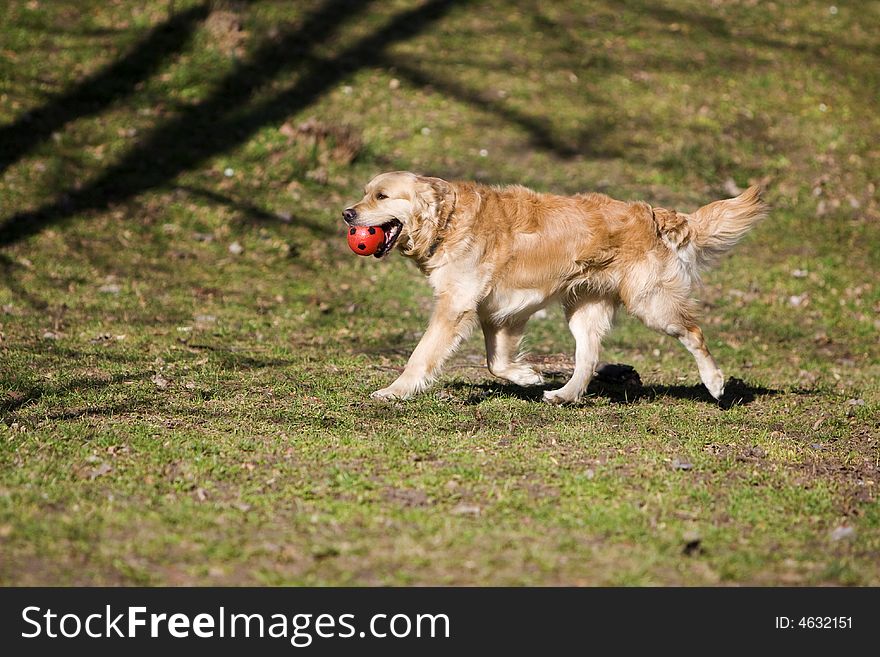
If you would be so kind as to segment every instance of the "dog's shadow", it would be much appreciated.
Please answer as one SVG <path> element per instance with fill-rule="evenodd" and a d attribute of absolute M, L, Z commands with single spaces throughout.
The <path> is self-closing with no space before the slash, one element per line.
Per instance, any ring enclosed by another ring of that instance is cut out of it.
<path fill-rule="evenodd" d="M 780 391 L 759 386 L 752 386 L 737 378 L 731 378 L 726 382 L 724 394 L 720 400 L 715 400 L 703 385 L 654 385 L 644 386 L 638 373 L 633 367 L 623 364 L 606 364 L 598 368 L 581 403 L 588 402 L 590 397 L 603 397 L 614 403 L 629 404 L 645 400 L 650 401 L 660 398 L 686 399 L 717 405 L 724 409 L 750 404 L 760 397 L 778 395 Z M 449 387 L 464 392 L 469 392 L 465 400 L 466 404 L 475 405 L 493 397 L 514 397 L 531 401 L 541 401 L 545 390 L 557 388 L 567 380 L 567 373 L 545 370 L 544 375 L 549 382 L 541 386 L 523 387 L 500 380 L 475 384 L 462 381 L 452 383 Z"/>

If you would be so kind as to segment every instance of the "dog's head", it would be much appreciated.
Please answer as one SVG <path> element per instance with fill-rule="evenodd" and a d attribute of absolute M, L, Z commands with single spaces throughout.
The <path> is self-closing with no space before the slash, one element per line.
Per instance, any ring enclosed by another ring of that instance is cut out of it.
<path fill-rule="evenodd" d="M 350 226 L 380 226 L 385 234 L 385 240 L 374 255 L 379 259 L 388 253 L 400 242 L 405 254 L 418 258 L 430 257 L 454 207 L 455 197 L 452 185 L 442 179 L 417 175 L 409 172 L 391 172 L 378 175 L 365 186 L 364 196 L 359 202 L 343 211 L 343 219 Z"/>

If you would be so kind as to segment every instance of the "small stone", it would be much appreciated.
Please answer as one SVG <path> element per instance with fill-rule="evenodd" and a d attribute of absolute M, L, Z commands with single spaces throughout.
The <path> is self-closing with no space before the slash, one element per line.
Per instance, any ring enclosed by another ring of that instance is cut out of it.
<path fill-rule="evenodd" d="M 865 405 L 865 401 L 862 399 L 851 399 L 847 401 L 846 417 L 854 417 L 857 413 L 857 409 Z"/>
<path fill-rule="evenodd" d="M 328 168 L 321 166 L 306 172 L 306 178 L 322 185 L 327 184 L 329 177 Z"/>
<path fill-rule="evenodd" d="M 235 172 L 233 168 L 229 167 L 228 167 L 224 169 L 223 173 L 225 177 L 231 177 L 233 176 Z"/>
<path fill-rule="evenodd" d="M 692 469 L 693 467 L 692 463 L 686 460 L 681 460 L 675 457 L 672 462 L 672 468 L 676 470 L 680 470 L 687 471 Z"/>
<path fill-rule="evenodd" d="M 244 247 L 237 241 L 235 241 L 228 246 L 228 250 L 231 254 L 235 255 L 239 255 L 244 252 Z"/>
<path fill-rule="evenodd" d="M 451 512 L 456 515 L 470 515 L 475 517 L 480 515 L 481 511 L 481 507 L 474 505 L 460 504 L 453 508 Z"/>
<path fill-rule="evenodd" d="M 831 540 L 835 541 L 848 540 L 853 540 L 856 536 L 856 531 L 854 527 L 848 526 L 839 526 L 832 531 L 830 535 Z"/>
<path fill-rule="evenodd" d="M 216 316 L 212 315 L 205 314 L 195 315 L 194 319 L 195 327 L 198 328 L 206 328 L 210 326 L 215 324 L 217 320 Z"/>
<path fill-rule="evenodd" d="M 112 471 L 112 467 L 105 462 L 101 464 L 97 467 L 89 471 L 88 476 L 89 480 L 93 480 L 108 473 Z"/>
<path fill-rule="evenodd" d="M 395 90 L 399 89 L 400 85 L 400 81 L 396 78 L 392 78 L 389 82 L 389 89 L 394 90 Z"/>

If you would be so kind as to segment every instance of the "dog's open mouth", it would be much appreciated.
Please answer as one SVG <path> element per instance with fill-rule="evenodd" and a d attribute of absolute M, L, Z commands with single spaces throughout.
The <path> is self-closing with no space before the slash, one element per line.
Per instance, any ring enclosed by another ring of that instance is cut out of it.
<path fill-rule="evenodd" d="M 382 258 L 392 250 L 401 233 L 402 227 L 401 222 L 396 219 L 392 220 L 380 226 L 384 232 L 384 241 L 373 255 L 377 258 Z"/>

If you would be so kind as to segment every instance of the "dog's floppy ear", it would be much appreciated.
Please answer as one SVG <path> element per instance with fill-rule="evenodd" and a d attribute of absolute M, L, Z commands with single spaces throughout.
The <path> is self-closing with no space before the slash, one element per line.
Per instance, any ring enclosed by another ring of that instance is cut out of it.
<path fill-rule="evenodd" d="M 442 179 L 434 177 L 418 176 L 416 187 L 418 210 L 422 220 L 430 223 L 439 228 L 445 225 L 454 207 L 454 192 L 451 184 Z"/>
<path fill-rule="evenodd" d="M 413 208 L 414 224 L 407 226 L 408 240 L 403 252 L 421 262 L 431 257 L 441 243 L 445 229 L 455 206 L 455 192 L 451 184 L 439 178 L 423 176 L 417 176 L 414 189 Z"/>

